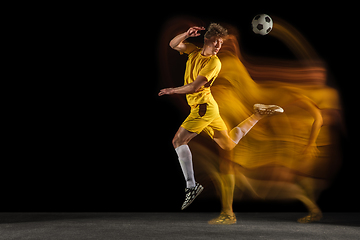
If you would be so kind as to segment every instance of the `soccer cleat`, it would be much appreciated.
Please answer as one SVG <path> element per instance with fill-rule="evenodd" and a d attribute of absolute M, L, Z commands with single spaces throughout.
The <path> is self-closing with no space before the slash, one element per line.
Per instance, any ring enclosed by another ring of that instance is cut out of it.
<path fill-rule="evenodd" d="M 321 220 L 323 216 L 321 212 L 321 211 L 319 212 L 312 212 L 308 215 L 304 217 L 297 220 L 297 222 L 302 223 L 308 223 L 317 222 Z"/>
<path fill-rule="evenodd" d="M 217 225 L 227 225 L 236 224 L 237 221 L 236 218 L 235 214 L 231 215 L 226 214 L 225 212 L 221 212 L 219 217 L 213 219 L 209 221 L 208 220 L 208 224 Z"/>
<path fill-rule="evenodd" d="M 253 109 L 254 107 L 255 112 L 256 112 L 262 115 L 272 115 L 278 113 L 282 113 L 285 111 L 282 108 L 276 105 L 270 105 L 258 104 L 254 104 Z"/>
<path fill-rule="evenodd" d="M 204 187 L 198 183 L 196 183 L 196 186 L 192 188 L 185 188 L 185 200 L 181 208 L 181 210 L 183 210 L 189 206 L 202 191 L 203 191 Z"/>

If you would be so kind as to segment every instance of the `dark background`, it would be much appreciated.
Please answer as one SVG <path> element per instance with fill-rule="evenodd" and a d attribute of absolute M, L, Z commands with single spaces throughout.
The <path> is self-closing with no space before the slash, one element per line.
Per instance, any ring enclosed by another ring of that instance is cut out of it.
<path fill-rule="evenodd" d="M 52 37 L 46 45 L 46 52 L 51 56 L 43 61 L 43 67 L 37 68 L 33 75 L 41 71 L 42 82 L 38 84 L 34 81 L 24 89 L 27 93 L 16 106 L 16 112 L 10 123 L 10 134 L 7 138 L 2 162 L 0 211 L 179 211 L 184 197 L 184 186 L 183 176 L 171 143 L 174 134 L 186 115 L 178 109 L 173 97 L 157 97 L 158 90 L 165 87 L 160 80 L 159 40 L 162 29 L 168 20 L 176 16 L 188 16 L 202 19 L 206 22 L 225 22 L 235 26 L 240 30 L 242 52 L 252 56 L 292 59 L 292 54 L 281 42 L 269 36 L 264 37 L 253 34 L 250 27 L 251 20 L 256 14 L 263 13 L 282 18 L 294 26 L 304 35 L 320 56 L 327 63 L 331 85 L 336 87 L 340 93 L 348 132 L 342 136 L 343 165 L 331 187 L 323 192 L 318 202 L 323 211 L 359 211 L 358 185 L 359 181 L 358 128 L 355 122 L 357 112 L 358 52 L 358 22 L 353 12 L 355 6 L 341 5 L 327 5 L 315 6 L 301 2 L 282 5 L 255 3 L 210 3 L 202 2 L 158 9 L 152 4 L 122 8 L 107 6 L 83 8 L 78 6 L 71 10 L 64 22 L 57 20 L 53 27 L 61 33 Z M 306 211 L 300 202 L 284 203 L 262 202 L 235 202 L 234 211 Z M 218 199 L 199 198 L 187 211 L 220 211 L 220 203 Z M 182 85 L 182 76 L 178 76 L 178 85 Z M 45 29 L 50 25 L 43 23 Z"/>

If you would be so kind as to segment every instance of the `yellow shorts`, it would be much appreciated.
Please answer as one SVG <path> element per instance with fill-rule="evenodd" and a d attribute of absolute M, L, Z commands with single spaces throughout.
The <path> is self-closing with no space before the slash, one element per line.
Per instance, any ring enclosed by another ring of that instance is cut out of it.
<path fill-rule="evenodd" d="M 211 101 L 207 103 L 191 106 L 191 111 L 189 115 L 182 124 L 181 127 L 182 127 L 191 132 L 194 132 L 198 134 L 203 131 L 210 135 L 213 139 L 214 134 L 214 130 L 220 131 L 227 130 L 227 127 L 220 115 L 218 106 L 215 100 L 211 98 Z"/>

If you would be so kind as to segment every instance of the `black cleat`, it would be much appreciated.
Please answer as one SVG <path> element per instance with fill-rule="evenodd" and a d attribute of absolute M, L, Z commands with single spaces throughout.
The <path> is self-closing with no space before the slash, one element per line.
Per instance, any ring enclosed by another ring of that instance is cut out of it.
<path fill-rule="evenodd" d="M 202 191 L 203 191 L 204 187 L 198 183 L 195 184 L 197 185 L 193 188 L 185 188 L 185 200 L 181 208 L 181 210 L 183 210 L 189 206 Z"/>

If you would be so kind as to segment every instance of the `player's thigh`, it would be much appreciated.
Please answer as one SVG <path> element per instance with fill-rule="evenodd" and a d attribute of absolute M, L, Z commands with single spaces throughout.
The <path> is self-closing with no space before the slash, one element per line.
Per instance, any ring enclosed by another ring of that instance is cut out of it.
<path fill-rule="evenodd" d="M 174 147 L 175 148 L 176 148 L 182 145 L 186 144 L 193 138 L 198 135 L 197 133 L 193 132 L 191 132 L 180 126 L 174 137 L 172 142 Z"/>
<path fill-rule="evenodd" d="M 219 130 L 214 130 L 214 134 L 213 138 L 214 140 L 222 149 L 227 150 L 232 150 L 236 145 L 236 143 L 234 143 L 228 134 L 228 132 L 227 130 L 217 131 Z"/>

